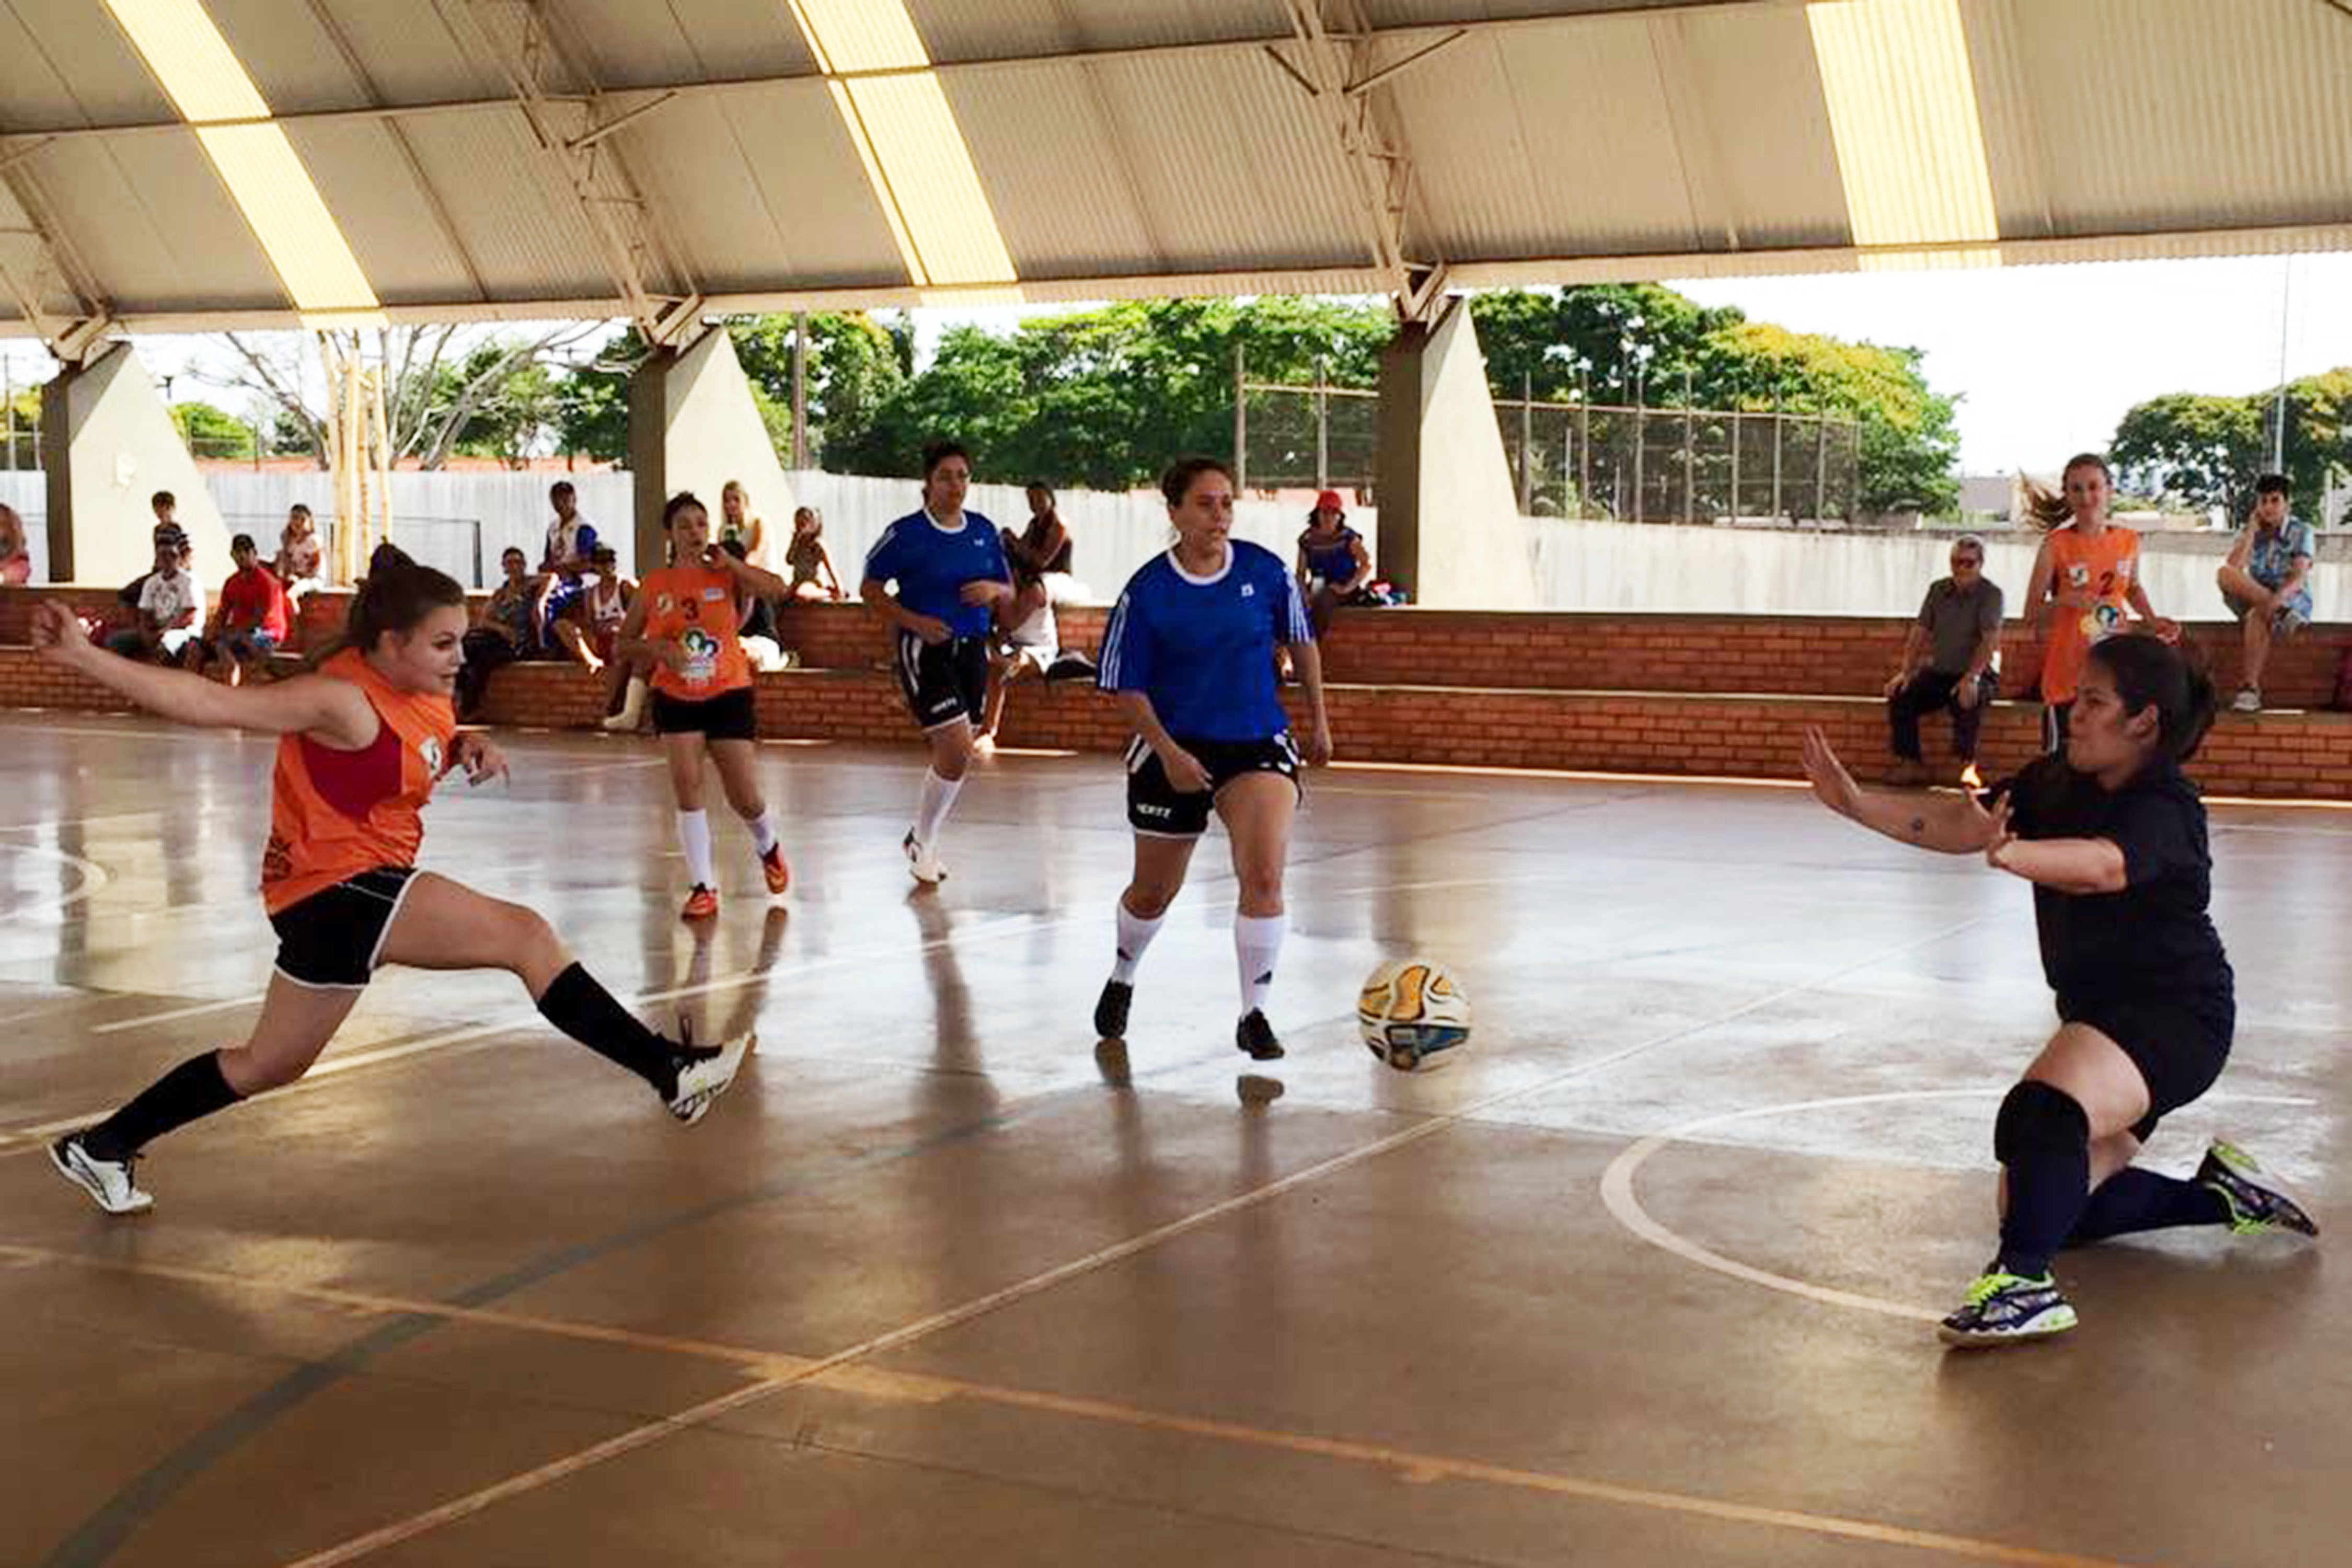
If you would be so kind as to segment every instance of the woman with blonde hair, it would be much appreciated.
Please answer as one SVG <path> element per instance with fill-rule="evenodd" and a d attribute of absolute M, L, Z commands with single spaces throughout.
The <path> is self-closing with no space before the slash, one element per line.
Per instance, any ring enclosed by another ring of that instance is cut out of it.
<path fill-rule="evenodd" d="M 718 537 L 720 543 L 736 542 L 742 545 L 745 559 L 756 564 L 763 562 L 764 523 L 761 518 L 751 510 L 747 489 L 740 480 L 730 479 L 722 486 L 721 510 Z"/>
<path fill-rule="evenodd" d="M 2028 481 L 2028 516 L 2049 531 L 2032 567 L 2023 600 L 2025 617 L 2042 631 L 2043 647 L 2040 689 L 2044 712 L 2044 749 L 2054 752 L 2065 744 L 2067 717 L 2091 647 L 2126 629 L 2146 629 L 2169 644 L 2179 637 L 2178 624 L 2155 614 L 2140 579 L 2138 533 L 2107 521 L 2115 483 L 2107 460 L 2096 453 L 2084 453 L 2070 458 L 2062 474 L 2062 494 L 2054 495 Z M 2127 608 L 2140 618 L 2137 628 L 2126 620 Z"/>

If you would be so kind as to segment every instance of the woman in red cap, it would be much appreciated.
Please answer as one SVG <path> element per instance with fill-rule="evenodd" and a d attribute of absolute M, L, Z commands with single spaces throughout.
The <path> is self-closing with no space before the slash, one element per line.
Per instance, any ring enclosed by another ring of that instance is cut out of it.
<path fill-rule="evenodd" d="M 1316 638 L 1319 642 L 1328 631 L 1332 613 L 1338 606 L 1357 601 L 1370 576 L 1371 562 L 1361 536 L 1347 525 L 1339 494 L 1332 489 L 1321 490 L 1298 542 L 1296 570 Z"/>

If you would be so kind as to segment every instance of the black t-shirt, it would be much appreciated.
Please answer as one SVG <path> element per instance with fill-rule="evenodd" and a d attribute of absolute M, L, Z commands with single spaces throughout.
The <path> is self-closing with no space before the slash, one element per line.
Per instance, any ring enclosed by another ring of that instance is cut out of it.
<path fill-rule="evenodd" d="M 2073 894 L 2035 884 L 2034 899 L 2042 963 L 2063 1017 L 2109 1000 L 2171 998 L 2192 1004 L 2226 1002 L 2232 994 L 2232 973 L 2209 913 L 2210 862 L 2205 811 L 2195 787 L 2168 758 L 2154 763 L 2113 794 L 2053 754 L 2038 758 L 1987 793 L 2011 796 L 2013 828 L 2022 839 L 2104 838 L 2116 844 L 2124 855 L 2127 887 L 2113 894 Z"/>

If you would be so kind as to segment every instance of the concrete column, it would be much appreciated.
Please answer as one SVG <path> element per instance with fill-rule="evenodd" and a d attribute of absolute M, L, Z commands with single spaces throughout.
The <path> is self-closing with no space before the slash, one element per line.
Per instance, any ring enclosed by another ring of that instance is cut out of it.
<path fill-rule="evenodd" d="M 686 350 L 661 350 L 641 366 L 631 382 L 629 396 L 629 458 L 635 479 L 635 566 L 639 576 L 665 563 L 666 542 L 660 518 L 669 496 L 680 490 L 692 490 L 709 510 L 715 531 L 719 521 L 722 487 L 730 479 L 739 480 L 748 490 L 751 510 L 765 519 L 767 563 L 781 562 L 796 500 L 726 331 L 714 328 Z"/>
<path fill-rule="evenodd" d="M 1521 516 L 1467 302 L 1459 297 L 1448 300 L 1434 323 L 1408 323 L 1382 353 L 1376 496 L 1379 510 L 1375 560 L 1378 573 L 1406 590 L 1414 604 L 1444 608 L 1532 608 L 1538 600 L 1531 538 Z"/>
<path fill-rule="evenodd" d="M 170 490 L 177 500 L 176 517 L 194 546 L 195 576 L 210 596 L 229 574 L 228 531 L 152 380 L 128 343 L 117 343 L 89 363 L 66 366 L 44 389 L 42 416 L 49 577 L 58 583 L 122 584 L 152 568 L 153 557 L 150 498 L 156 490 Z"/>

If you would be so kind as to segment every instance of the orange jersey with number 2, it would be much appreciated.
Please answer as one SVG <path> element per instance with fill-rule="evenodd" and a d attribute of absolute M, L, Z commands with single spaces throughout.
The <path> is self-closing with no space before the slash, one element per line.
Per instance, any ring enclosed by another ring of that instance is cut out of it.
<path fill-rule="evenodd" d="M 2095 537 L 2079 532 L 2071 525 L 2050 533 L 2047 542 L 2053 569 L 2050 591 L 2088 590 L 2096 599 L 2087 610 L 2056 605 L 2053 609 L 2041 681 L 2042 700 L 2052 704 L 2074 700 L 2090 646 L 2122 629 L 2128 612 L 2127 595 L 2137 577 L 2140 542 L 2136 531 L 2109 524 Z"/>

